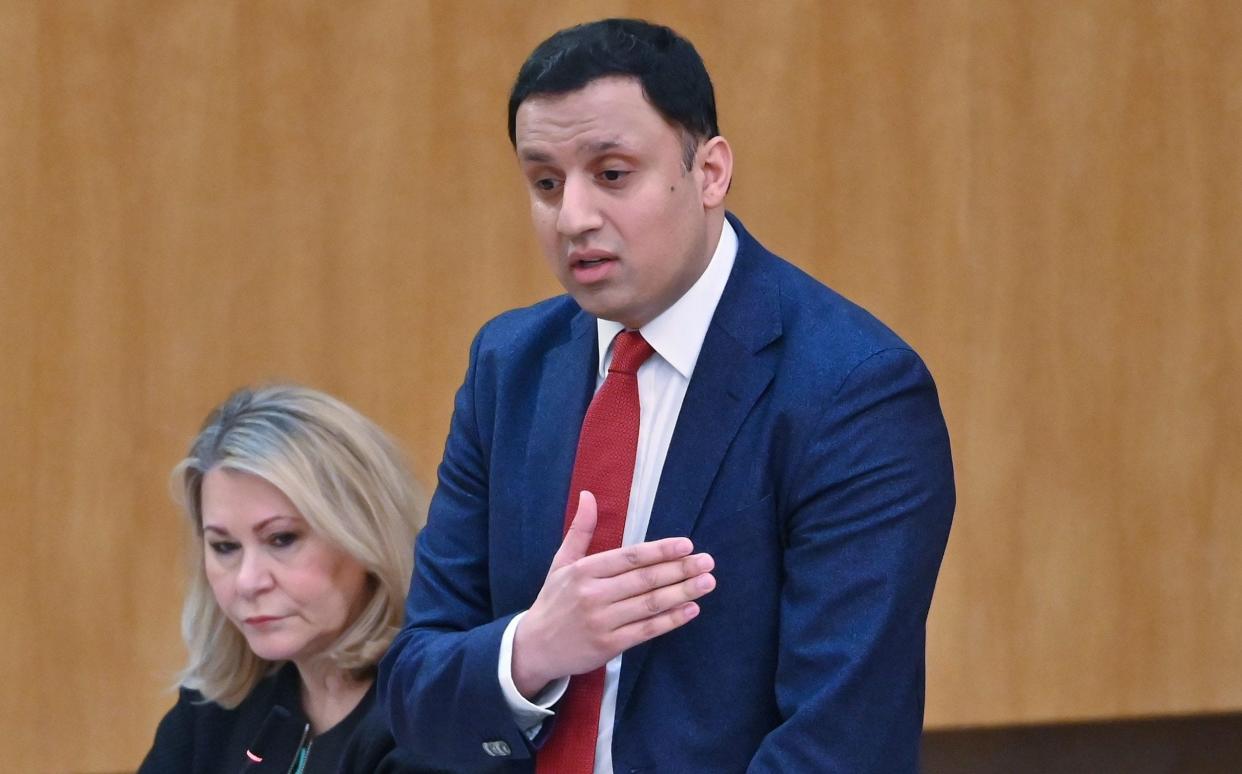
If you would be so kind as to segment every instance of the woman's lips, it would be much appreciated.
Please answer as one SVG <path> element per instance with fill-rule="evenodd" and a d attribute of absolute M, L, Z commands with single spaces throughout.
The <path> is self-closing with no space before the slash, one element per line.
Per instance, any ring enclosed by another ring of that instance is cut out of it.
<path fill-rule="evenodd" d="M 284 617 L 281 616 L 256 616 L 244 619 L 244 623 L 250 626 L 260 626 L 280 620 Z"/>

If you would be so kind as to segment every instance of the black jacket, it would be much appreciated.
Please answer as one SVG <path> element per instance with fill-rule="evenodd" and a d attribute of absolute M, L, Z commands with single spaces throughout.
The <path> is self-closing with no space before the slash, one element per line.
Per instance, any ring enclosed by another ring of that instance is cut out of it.
<path fill-rule="evenodd" d="M 182 687 L 178 701 L 159 724 L 153 745 L 139 769 L 139 774 L 285 774 L 289 772 L 308 723 L 300 702 L 300 679 L 294 666 L 288 663 L 276 673 L 262 680 L 236 709 L 225 709 L 213 702 L 205 702 L 199 693 Z M 355 709 L 334 727 L 314 738 L 303 774 L 426 774 L 427 770 L 410 766 L 396 748 L 385 720 L 375 701 L 375 687 L 371 687 Z M 255 762 L 247 755 L 248 750 L 262 757 L 262 762 Z"/>

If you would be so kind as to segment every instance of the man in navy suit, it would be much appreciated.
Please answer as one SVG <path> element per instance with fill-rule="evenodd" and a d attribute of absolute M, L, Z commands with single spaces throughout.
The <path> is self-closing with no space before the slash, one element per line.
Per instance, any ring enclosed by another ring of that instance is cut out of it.
<path fill-rule="evenodd" d="M 530 195 L 532 219 L 546 259 L 568 294 L 494 318 L 477 334 L 455 409 L 427 525 L 419 539 L 405 625 L 381 666 L 380 691 L 398 741 L 429 767 L 457 772 L 890 772 L 916 772 L 924 695 L 925 623 L 955 504 L 949 444 L 933 381 L 918 355 L 874 317 L 762 247 L 723 206 L 732 171 L 732 150 L 717 128 L 711 82 L 694 47 L 667 28 L 630 20 L 605 20 L 561 31 L 540 45 L 522 67 L 510 98 L 509 131 Z M 620 548 L 587 552 L 604 507 L 590 492 L 569 491 L 584 416 L 623 341 L 637 331 L 654 351 L 636 370 L 639 416 L 634 458 L 614 463 L 632 477 Z M 603 668 L 603 687 L 588 727 L 561 717 L 567 681 Z M 591 737 L 586 762 L 550 765 L 547 749 L 586 727 Z"/>

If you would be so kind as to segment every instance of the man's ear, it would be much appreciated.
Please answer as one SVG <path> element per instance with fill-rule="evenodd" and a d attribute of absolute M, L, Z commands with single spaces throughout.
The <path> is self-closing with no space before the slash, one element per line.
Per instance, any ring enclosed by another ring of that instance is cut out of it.
<path fill-rule="evenodd" d="M 726 139 L 718 135 L 705 142 L 699 152 L 702 175 L 702 196 L 704 208 L 721 207 L 731 182 L 733 163 L 732 151 Z"/>

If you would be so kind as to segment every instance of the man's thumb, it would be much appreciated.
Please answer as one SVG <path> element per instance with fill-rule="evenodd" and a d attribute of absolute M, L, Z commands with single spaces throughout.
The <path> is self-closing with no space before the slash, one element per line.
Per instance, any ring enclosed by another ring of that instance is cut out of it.
<path fill-rule="evenodd" d="M 552 564 L 552 570 L 572 563 L 586 556 L 597 522 L 597 504 L 594 495 L 586 490 L 582 490 L 579 496 L 578 507 Z"/>

